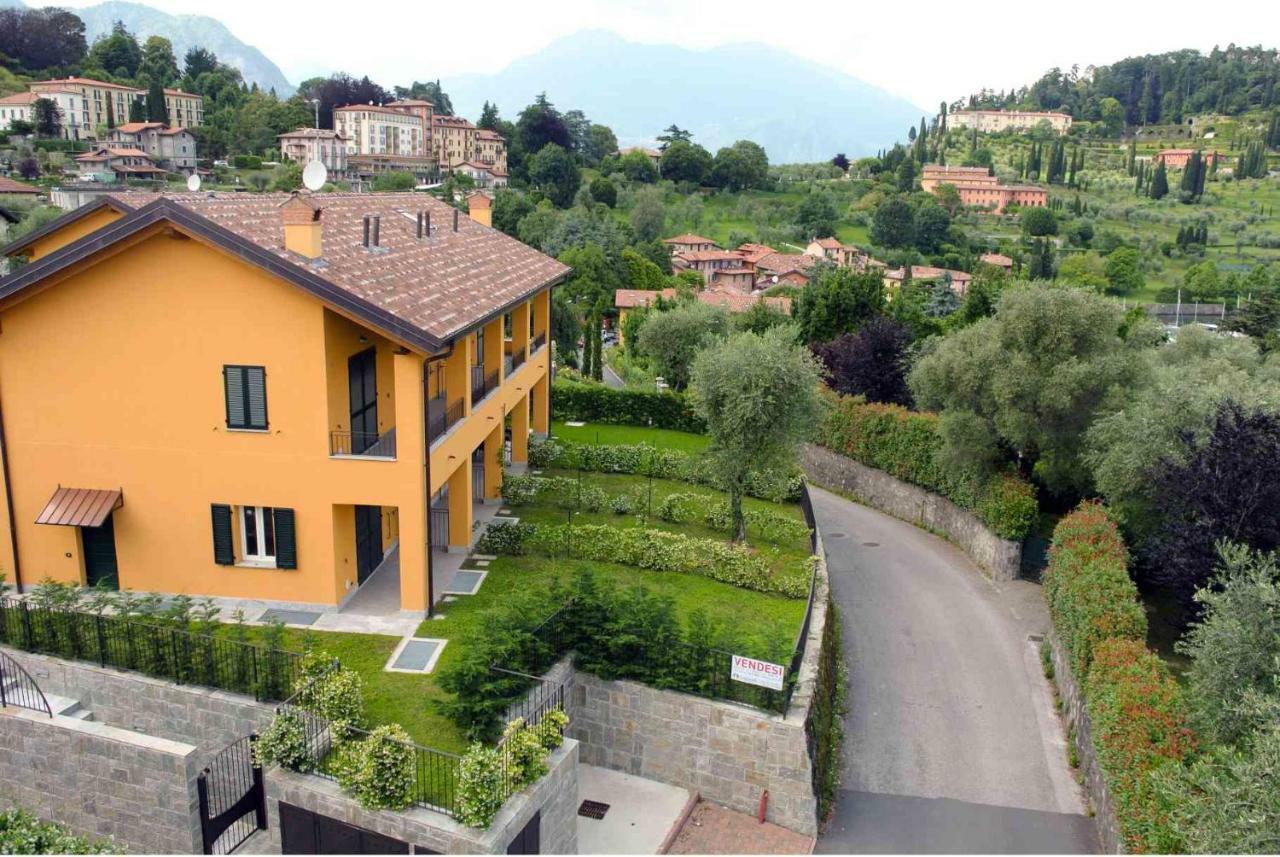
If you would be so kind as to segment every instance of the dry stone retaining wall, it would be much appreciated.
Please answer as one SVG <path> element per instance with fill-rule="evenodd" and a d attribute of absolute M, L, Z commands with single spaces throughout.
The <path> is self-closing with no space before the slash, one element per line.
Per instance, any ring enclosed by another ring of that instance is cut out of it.
<path fill-rule="evenodd" d="M 801 464 L 809 482 L 849 495 L 860 502 L 920 527 L 941 534 L 961 548 L 992 580 L 1003 581 L 1017 579 L 1020 574 L 1022 543 L 1001 539 L 990 531 L 975 514 L 938 495 L 820 446 L 805 444 Z"/>

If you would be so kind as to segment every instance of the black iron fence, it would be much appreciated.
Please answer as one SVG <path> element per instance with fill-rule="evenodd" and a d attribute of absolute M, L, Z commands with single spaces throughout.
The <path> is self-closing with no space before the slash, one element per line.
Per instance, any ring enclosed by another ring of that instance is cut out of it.
<path fill-rule="evenodd" d="M 258 830 L 267 829 L 266 799 L 262 768 L 254 762 L 253 747 L 258 735 L 250 735 L 233 742 L 218 753 L 197 777 L 197 790 L 204 854 L 230 854 Z"/>
<path fill-rule="evenodd" d="M 483 364 L 479 364 L 471 367 L 471 401 L 473 406 L 484 398 L 486 394 L 485 375 L 485 368 Z"/>
<path fill-rule="evenodd" d="M 4 652 L 0 652 L 0 708 L 8 706 L 19 707 L 40 712 L 52 717 L 52 713 L 49 703 L 37 684 L 22 666 Z"/>
<path fill-rule="evenodd" d="M 300 654 L 288 650 L 266 647 L 197 633 L 133 616 L 85 612 L 67 608 L 39 607 L 26 600 L 0 598 L 0 642 L 27 651 L 96 663 L 101 666 L 135 671 L 181 684 L 199 685 L 250 694 L 262 702 L 285 699 L 300 673 Z"/>
<path fill-rule="evenodd" d="M 522 366 L 526 362 L 527 358 L 525 349 L 521 348 L 514 351 L 509 355 L 510 365 L 508 369 L 508 375 L 512 374 Z"/>
<path fill-rule="evenodd" d="M 546 345 L 547 337 L 545 332 L 541 332 L 533 337 L 531 345 L 531 353 L 535 353 Z"/>

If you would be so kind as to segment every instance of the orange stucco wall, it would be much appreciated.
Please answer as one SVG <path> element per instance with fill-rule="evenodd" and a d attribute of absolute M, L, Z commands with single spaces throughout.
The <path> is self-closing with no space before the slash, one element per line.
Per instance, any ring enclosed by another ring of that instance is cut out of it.
<path fill-rule="evenodd" d="M 31 262 L 39 259 L 121 218 L 123 214 L 115 209 L 104 207 L 67 224 L 54 232 L 39 239 L 30 246 L 29 255 Z"/>

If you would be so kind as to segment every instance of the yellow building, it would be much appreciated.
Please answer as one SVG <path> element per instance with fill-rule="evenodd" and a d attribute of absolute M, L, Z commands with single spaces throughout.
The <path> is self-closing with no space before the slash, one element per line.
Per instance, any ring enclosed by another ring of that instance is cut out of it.
<path fill-rule="evenodd" d="M 155 591 L 333 606 L 345 602 L 375 570 L 395 560 L 401 610 L 424 611 L 442 596 L 430 578 L 434 555 L 471 546 L 474 503 L 500 498 L 505 438 L 514 462 L 525 461 L 529 434 L 548 430 L 550 288 L 569 273 L 565 266 L 433 199 L 410 195 L 123 194 L 100 199 L 16 241 L 4 251 L 29 261 L 0 282 L 0 516 L 0 571 L 25 588 L 45 579 Z"/>

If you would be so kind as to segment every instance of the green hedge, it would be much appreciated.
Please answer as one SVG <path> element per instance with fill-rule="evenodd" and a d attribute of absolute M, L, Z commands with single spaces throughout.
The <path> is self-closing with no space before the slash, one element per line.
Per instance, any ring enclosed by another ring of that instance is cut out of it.
<path fill-rule="evenodd" d="M 1153 774 L 1165 765 L 1179 764 L 1194 750 L 1195 740 L 1189 728 L 1180 689 L 1164 663 L 1139 640 L 1110 638 L 1097 643 L 1084 692 L 1096 753 L 1113 803 L 1127 852 L 1136 853 L 1165 853 L 1181 851 L 1178 837 L 1170 828 L 1167 813 L 1158 794 Z"/>
<path fill-rule="evenodd" d="M 1127 570 L 1128 553 L 1117 527 L 1103 505 L 1087 501 L 1061 520 L 1055 530 L 1043 583 L 1055 631 L 1069 658 L 1089 715 L 1092 742 L 1113 803 L 1126 849 L 1132 853 L 1179 851 L 1154 784 L 1153 772 L 1165 764 L 1178 764 L 1195 746 L 1178 686 L 1163 661 L 1145 648 L 1146 618 Z"/>
<path fill-rule="evenodd" d="M 609 388 L 602 385 L 559 380 L 552 384 L 551 407 L 557 418 L 562 420 L 645 426 L 703 434 L 706 430 L 705 422 L 695 413 L 683 394 L 672 391 L 664 392 Z"/>
<path fill-rule="evenodd" d="M 76 834 L 59 824 L 44 821 L 19 808 L 11 807 L 0 812 L 0 854 L 110 854 L 123 853 L 115 843 L 109 840 L 94 841 Z"/>
<path fill-rule="evenodd" d="M 523 554 L 613 562 L 655 571 L 698 575 L 746 589 L 797 598 L 807 598 L 813 559 L 790 561 L 770 551 L 753 549 L 747 546 L 649 528 L 586 524 L 539 524 L 502 522 L 490 525 L 478 543 L 477 550 L 484 553 Z"/>
<path fill-rule="evenodd" d="M 912 411 L 900 406 L 866 402 L 859 398 L 828 393 L 825 397 L 830 405 L 819 424 L 816 439 L 822 446 L 905 481 L 946 497 L 962 507 L 970 509 L 999 537 L 1017 541 L 1025 538 L 1036 520 L 1038 507 L 1033 486 L 1013 474 L 1002 474 L 978 486 L 970 474 L 949 471 L 938 463 L 942 442 L 936 414 Z"/>
<path fill-rule="evenodd" d="M 725 490 L 714 464 L 704 456 L 673 449 L 661 449 L 648 444 L 585 444 L 548 439 L 531 441 L 528 454 L 530 467 L 536 469 L 554 467 L 604 473 L 639 475 L 685 482 Z M 773 479 L 753 475 L 747 480 L 746 493 L 750 496 L 774 502 L 794 502 L 799 500 L 803 475 L 798 470 L 788 477 Z"/>
<path fill-rule="evenodd" d="M 1116 525 L 1102 504 L 1086 502 L 1061 520 L 1054 531 L 1048 564 L 1043 576 L 1043 587 L 1058 637 L 1068 651 L 1075 676 L 1083 683 L 1088 673 L 1095 646 L 1103 640 L 1117 638 L 1139 641 L 1145 640 L 1147 631 L 1146 617 L 1128 572 L 1128 552 Z"/>

